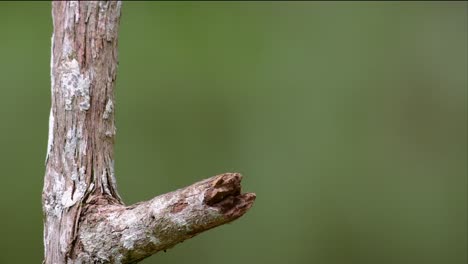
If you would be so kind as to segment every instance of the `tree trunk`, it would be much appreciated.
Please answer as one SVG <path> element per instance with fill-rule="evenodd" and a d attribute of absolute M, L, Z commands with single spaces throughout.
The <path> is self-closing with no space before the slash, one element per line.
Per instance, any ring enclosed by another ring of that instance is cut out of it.
<path fill-rule="evenodd" d="M 255 193 L 241 194 L 241 176 L 236 173 L 227 173 L 213 177 L 176 191 L 156 197 L 151 200 L 125 207 L 117 191 L 114 170 L 114 140 L 115 132 L 114 113 L 115 107 L 114 94 L 117 66 L 117 47 L 121 2 L 98 2 L 58 1 L 52 3 L 53 27 L 51 65 L 51 84 L 52 102 L 49 124 L 49 137 L 43 193 L 45 264 L 75 263 L 135 263 L 157 252 L 171 247 L 180 242 L 204 231 L 231 221 L 241 216 L 254 204 Z"/>

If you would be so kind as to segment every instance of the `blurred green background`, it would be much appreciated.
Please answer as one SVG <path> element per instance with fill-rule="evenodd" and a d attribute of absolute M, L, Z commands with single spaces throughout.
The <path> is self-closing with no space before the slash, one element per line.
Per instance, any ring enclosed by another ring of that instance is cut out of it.
<path fill-rule="evenodd" d="M 141 263 L 294 263 L 309 264 L 388 263 L 397 264 L 438 263 L 467 264 L 467 6 L 467 2 L 448 3 L 432 2 L 363 2 L 357 3 L 289 2 L 178 2 L 124 2 L 120 32 L 119 52 L 120 62 L 117 83 L 117 120 L 116 171 L 120 194 L 128 204 L 147 199 L 222 172 L 236 171 L 244 174 L 244 190 L 257 192 L 257 202 L 249 213 L 234 223 L 210 231 L 146 260 Z M 50 100 L 50 40 L 52 29 L 50 2 L 1 2 L 0 7 L 0 162 L 1 166 L 0 211 L 0 263 L 41 263 L 43 254 L 41 200 Z"/>

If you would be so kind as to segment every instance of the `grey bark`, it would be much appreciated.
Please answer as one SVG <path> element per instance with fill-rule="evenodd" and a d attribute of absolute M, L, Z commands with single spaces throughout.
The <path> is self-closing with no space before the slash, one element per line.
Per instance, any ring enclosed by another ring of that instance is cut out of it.
<path fill-rule="evenodd" d="M 78 263 L 135 263 L 159 251 L 169 248 L 182 241 L 209 229 L 237 219 L 253 205 L 255 193 L 241 194 L 241 175 L 236 173 L 227 173 L 213 177 L 176 191 L 156 197 L 149 201 L 126 206 L 118 194 L 114 172 L 114 139 L 115 133 L 114 110 L 114 91 L 117 68 L 117 46 L 121 7 L 121 2 L 92 1 L 88 2 L 66 1 L 52 2 L 53 27 L 51 62 L 51 109 L 49 123 L 49 139 L 46 162 L 46 170 L 42 197 L 44 217 L 44 241 L 45 251 L 44 264 Z"/>

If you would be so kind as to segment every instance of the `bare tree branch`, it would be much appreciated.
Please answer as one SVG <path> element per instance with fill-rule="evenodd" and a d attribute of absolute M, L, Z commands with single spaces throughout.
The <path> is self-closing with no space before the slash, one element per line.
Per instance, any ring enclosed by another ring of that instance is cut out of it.
<path fill-rule="evenodd" d="M 246 194 L 240 194 L 240 187 L 241 175 L 234 173 L 226 173 L 194 184 L 188 187 L 156 197 L 149 201 L 140 203 L 127 207 L 119 205 L 103 205 L 89 206 L 86 214 L 86 220 L 80 228 L 79 237 L 82 244 L 81 256 L 77 257 L 88 263 L 94 262 L 94 258 L 114 263 L 133 263 L 149 256 L 159 251 L 170 248 L 176 244 L 207 230 L 234 220 L 241 216 L 252 206 L 256 196 L 250 193 Z M 99 201 L 91 201 L 90 204 L 99 204 Z"/>
<path fill-rule="evenodd" d="M 115 133 L 114 112 L 114 91 L 117 68 L 117 48 L 121 3 L 112 1 L 67 2 L 57 1 L 52 4 L 54 31 L 52 38 L 51 71 L 51 83 L 52 103 L 49 124 L 49 137 L 43 193 L 45 264 L 75 263 L 134 263 L 159 251 L 164 250 L 201 232 L 234 220 L 243 215 L 252 205 L 255 199 L 255 194 L 241 194 L 241 175 L 234 173 L 227 173 L 194 184 L 188 187 L 130 206 L 125 206 L 117 191 L 114 170 L 114 137 Z"/>

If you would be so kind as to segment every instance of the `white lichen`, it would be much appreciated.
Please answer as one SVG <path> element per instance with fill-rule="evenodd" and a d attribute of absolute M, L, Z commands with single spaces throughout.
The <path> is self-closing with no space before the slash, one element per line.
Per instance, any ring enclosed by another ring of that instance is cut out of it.
<path fill-rule="evenodd" d="M 78 181 L 78 175 L 77 171 L 73 171 L 70 178 L 72 179 L 70 180 L 77 181 Z"/>
<path fill-rule="evenodd" d="M 72 56 L 73 48 L 72 43 L 70 39 L 71 38 L 65 37 L 63 41 L 62 48 L 62 53 L 64 57 L 68 57 Z"/>
<path fill-rule="evenodd" d="M 79 106 L 81 111 L 85 111 L 89 109 L 90 107 L 89 96 L 87 97 L 89 98 L 84 101 L 80 102 L 80 105 Z"/>
<path fill-rule="evenodd" d="M 81 74 L 79 65 L 77 60 L 73 58 L 72 60 L 67 60 L 62 64 L 61 85 L 62 91 L 65 101 L 65 110 L 69 111 L 72 110 L 73 102 L 75 98 L 80 98 L 79 107 L 81 111 L 87 111 L 90 107 L 90 97 L 89 93 L 90 85 L 90 78 L 85 74 Z M 64 52 L 66 52 L 65 49 L 64 47 Z"/>
<path fill-rule="evenodd" d="M 117 220 L 121 226 L 125 227 L 122 233 L 120 240 L 121 245 L 125 248 L 129 250 L 133 249 L 135 244 L 137 240 L 141 239 L 141 233 L 145 231 L 137 224 L 141 219 L 141 215 L 134 211 L 130 211 L 125 213 L 121 219 L 116 218 L 114 221 Z"/>
<path fill-rule="evenodd" d="M 104 113 L 103 114 L 103 119 L 106 120 L 108 119 L 113 112 L 113 103 L 111 99 L 109 99 L 106 104 Z"/>
<path fill-rule="evenodd" d="M 150 235 L 149 238 L 151 243 L 155 245 L 159 245 L 161 242 L 158 238 L 152 235 Z"/>
<path fill-rule="evenodd" d="M 134 248 L 135 241 L 138 237 L 136 235 L 129 232 L 124 232 L 122 235 L 121 241 L 123 242 L 123 247 L 130 250 Z"/>
<path fill-rule="evenodd" d="M 61 196 L 56 198 L 61 200 L 59 204 L 62 208 L 66 208 L 70 207 L 74 205 L 81 200 L 85 193 L 88 187 L 85 180 L 85 166 L 79 167 L 78 166 L 75 160 L 76 150 L 82 151 L 82 145 L 87 143 L 85 141 L 83 144 L 82 135 L 82 126 L 78 126 L 78 130 L 75 126 L 72 126 L 67 132 L 65 139 L 65 144 L 62 157 L 63 172 L 66 176 L 67 174 L 73 182 L 72 184 L 68 183 L 66 189 L 64 189 L 65 182 L 60 192 L 54 191 L 55 193 L 59 193 Z"/>
<path fill-rule="evenodd" d="M 55 122 L 52 108 L 51 107 L 49 118 L 49 124 L 48 141 L 46 157 L 46 163 L 53 145 L 54 135 L 54 122 Z"/>
<path fill-rule="evenodd" d="M 76 177 L 76 173 L 75 171 L 72 175 L 72 179 L 75 183 L 74 191 L 72 186 L 69 186 L 67 190 L 62 194 L 61 201 L 63 208 L 68 208 L 74 205 L 79 201 L 81 200 L 85 193 L 87 186 L 85 181 L 83 180 L 79 181 Z"/>
<path fill-rule="evenodd" d="M 76 129 L 74 126 L 67 131 L 65 146 L 65 156 L 69 158 L 69 159 L 73 159 L 75 154 L 76 147 L 77 145 L 78 139 L 76 135 Z"/>
<path fill-rule="evenodd" d="M 57 217 L 61 216 L 62 208 L 62 195 L 64 191 L 65 185 L 65 181 L 64 176 L 51 169 L 47 172 L 50 177 L 51 182 L 45 182 L 48 185 L 44 187 L 51 186 L 51 191 L 47 192 L 47 196 L 44 201 L 44 206 L 45 212 L 49 215 Z"/>
<path fill-rule="evenodd" d="M 72 206 L 74 203 L 73 199 L 72 198 L 72 187 L 70 186 L 62 195 L 61 203 L 63 207 L 63 208 L 67 208 Z"/>
<path fill-rule="evenodd" d="M 80 1 L 69 1 L 70 4 L 70 8 L 73 9 L 75 19 L 75 23 L 78 23 L 80 14 L 79 13 L 78 2 Z"/>
<path fill-rule="evenodd" d="M 176 198 L 172 198 L 172 200 L 167 201 L 169 200 L 155 198 L 155 199 L 152 200 L 151 203 L 150 207 L 151 211 L 150 213 L 154 216 L 156 216 L 161 213 L 164 209 L 166 209 L 171 202 L 175 201 Z"/>
<path fill-rule="evenodd" d="M 111 138 L 115 135 L 115 129 L 113 130 L 108 130 L 105 132 L 105 136 Z"/>
<path fill-rule="evenodd" d="M 83 165 L 79 170 L 79 173 L 81 178 L 79 179 L 84 179 L 85 171 L 86 173 L 86 169 Z"/>
<path fill-rule="evenodd" d="M 65 156 L 69 159 L 73 161 L 76 154 L 77 149 L 81 154 L 86 155 L 87 143 L 87 142 L 83 137 L 83 126 L 81 125 L 77 127 L 73 126 L 67 131 L 65 143 L 64 152 Z M 78 171 L 78 168 L 75 168 L 75 171 Z M 72 165 L 76 167 L 76 164 L 72 163 L 74 164 Z"/>

